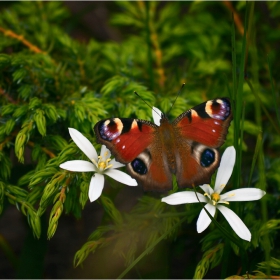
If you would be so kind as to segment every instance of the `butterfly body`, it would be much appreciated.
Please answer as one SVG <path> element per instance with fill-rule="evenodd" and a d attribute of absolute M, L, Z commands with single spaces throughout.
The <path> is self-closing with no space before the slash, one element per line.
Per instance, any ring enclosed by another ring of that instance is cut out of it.
<path fill-rule="evenodd" d="M 126 164 L 128 172 L 131 176 L 137 180 L 138 184 L 143 186 L 144 190 L 149 190 L 164 191 L 172 188 L 172 173 L 176 176 L 178 186 L 182 188 L 200 184 L 209 183 L 212 175 L 219 165 L 220 159 L 220 155 L 218 149 L 224 142 L 232 116 L 230 102 L 226 97 L 205 102 L 185 112 L 170 123 L 167 118 L 163 115 L 158 126 L 148 121 L 129 118 L 114 118 L 103 120 L 97 123 L 94 128 L 98 142 L 106 145 L 119 162 Z"/>

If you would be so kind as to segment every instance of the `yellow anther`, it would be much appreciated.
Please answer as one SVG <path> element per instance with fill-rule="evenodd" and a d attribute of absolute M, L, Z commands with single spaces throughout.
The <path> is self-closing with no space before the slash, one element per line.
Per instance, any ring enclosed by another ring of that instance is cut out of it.
<path fill-rule="evenodd" d="M 104 170 L 106 167 L 106 163 L 102 161 L 102 163 L 101 161 L 98 165 L 99 169 L 100 169 Z"/>
<path fill-rule="evenodd" d="M 229 205 L 230 203 L 227 201 L 220 200 L 219 203 L 221 203 Z"/>
<path fill-rule="evenodd" d="M 210 195 L 208 193 L 204 193 L 204 196 L 206 196 L 210 199 L 211 199 Z"/>
<path fill-rule="evenodd" d="M 99 155 L 98 157 L 98 161 L 96 162 L 93 158 L 92 161 L 95 165 L 100 171 L 101 172 L 102 172 L 107 169 L 113 167 L 112 163 L 111 165 L 107 164 L 111 161 L 111 158 L 106 158 L 109 154 L 109 153 L 107 150 L 106 152 L 102 154 L 104 155 Z"/>
<path fill-rule="evenodd" d="M 214 206 L 220 199 L 220 195 L 218 193 L 214 193 L 211 195 L 211 199 L 213 203 Z"/>
<path fill-rule="evenodd" d="M 107 169 L 113 167 L 112 163 L 111 165 L 109 165 L 105 168 Z"/>

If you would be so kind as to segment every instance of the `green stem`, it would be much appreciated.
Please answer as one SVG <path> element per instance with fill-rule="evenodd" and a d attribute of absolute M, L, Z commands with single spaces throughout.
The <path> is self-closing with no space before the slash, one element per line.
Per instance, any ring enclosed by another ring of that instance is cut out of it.
<path fill-rule="evenodd" d="M 168 231 L 165 233 L 159 238 L 154 242 L 147 248 L 122 272 L 117 278 L 118 279 L 122 279 L 137 263 L 147 254 L 161 241 L 167 237 L 170 233 L 170 232 L 174 231 L 174 228 L 176 228 L 180 225 L 186 220 L 187 220 L 188 216 L 186 216 L 182 219 L 174 226 Z"/>
<path fill-rule="evenodd" d="M 267 56 L 268 67 L 269 71 L 270 80 L 272 93 L 274 101 L 275 110 L 277 118 L 278 124 L 279 127 L 280 125 L 280 116 L 279 109 L 278 100 L 275 89 L 273 80 L 272 76 L 270 60 L 269 61 L 269 56 Z"/>
<path fill-rule="evenodd" d="M 232 252 L 231 251 L 230 241 L 227 239 L 225 239 L 225 244 L 223 254 L 223 263 L 221 269 L 221 279 L 223 279 L 227 278 L 229 267 L 231 259 Z"/>
<path fill-rule="evenodd" d="M 0 247 L 4 254 L 10 262 L 14 268 L 15 270 L 18 266 L 18 260 L 11 247 L 9 244 L 1 234 L 0 235 Z"/>
<path fill-rule="evenodd" d="M 250 186 L 251 185 L 252 177 L 255 166 L 257 160 L 261 145 L 262 145 L 262 132 L 261 132 L 258 134 L 257 141 L 254 154 L 251 167 L 250 173 L 248 181 L 248 184 L 246 185 Z"/>
<path fill-rule="evenodd" d="M 242 150 L 242 144 L 240 134 L 240 127 L 242 115 L 243 99 L 243 90 L 245 66 L 246 51 L 247 41 L 248 18 L 248 3 L 246 3 L 246 13 L 245 18 L 244 33 L 242 43 L 241 60 L 239 66 L 239 74 L 237 82 L 235 70 L 236 71 L 236 55 L 235 48 L 236 50 L 235 37 L 235 31 L 233 25 L 232 32 L 232 40 L 233 48 L 232 52 L 233 68 L 233 87 L 234 105 L 233 103 L 234 111 L 234 145 L 237 151 L 236 158 L 236 164 L 233 173 L 233 185 L 237 187 L 241 186 L 240 182 L 241 174 L 241 163 L 240 150 Z"/>
<path fill-rule="evenodd" d="M 31 205 L 30 205 L 25 201 L 16 197 L 17 196 L 14 196 L 8 192 L 5 192 L 5 195 L 14 201 L 21 204 L 23 207 L 28 208 L 29 208 L 35 212 L 35 211 L 32 207 Z M 26 215 L 27 215 L 27 214 L 23 208 L 22 210 L 23 214 Z"/>
<path fill-rule="evenodd" d="M 268 113 L 263 105 L 261 100 L 256 93 L 258 92 L 260 87 L 259 82 L 259 68 L 257 63 L 258 59 L 258 55 L 256 41 L 256 31 L 254 22 L 252 21 L 250 38 L 251 48 L 252 73 L 252 79 L 256 88 L 256 92 L 254 89 L 253 85 L 247 79 L 247 82 L 250 88 L 252 93 L 255 97 L 255 115 L 256 123 L 262 132 L 262 109 L 269 119 L 274 124 Z M 258 157 L 257 162 L 259 177 L 259 181 L 257 184 L 258 187 L 266 192 L 266 179 L 264 159 L 264 155 L 263 144 L 260 140 L 259 149 L 259 153 Z M 269 267 L 271 246 L 268 234 L 265 234 L 263 237 L 262 246 L 264 251 L 265 259 L 268 265 L 267 266 L 266 274 L 270 277 L 271 270 L 270 265 Z M 261 213 L 263 222 L 266 223 L 268 219 L 267 206 L 267 200 L 262 198 L 261 203 Z M 250 3 L 251 10 L 254 8 L 254 3 Z"/>
<path fill-rule="evenodd" d="M 259 105 L 264 112 L 267 117 L 277 133 L 280 134 L 280 130 L 278 126 L 275 123 L 265 107 L 262 103 L 260 98 L 257 93 L 254 89 L 253 85 L 252 84 L 249 80 L 246 80 L 247 83 L 251 90 L 251 91 L 255 97 L 258 102 Z"/>
<path fill-rule="evenodd" d="M 134 215 L 134 217 L 146 219 L 147 218 L 162 218 L 179 217 L 186 216 L 187 214 L 187 212 L 180 212 L 178 213 L 174 213 L 158 214 L 144 214 Z"/>
<path fill-rule="evenodd" d="M 237 79 L 236 74 L 237 70 L 236 57 L 236 50 L 235 33 L 235 28 L 233 14 L 232 17 L 232 73 L 233 89 L 231 98 L 234 100 L 236 99 L 237 91 Z"/>
<path fill-rule="evenodd" d="M 145 1 L 146 15 L 145 21 L 146 35 L 147 49 L 148 49 L 147 53 L 148 67 L 148 71 L 150 79 L 150 87 L 152 91 L 154 88 L 154 79 L 153 70 L 152 51 L 152 46 L 150 32 L 150 21 L 149 4 L 150 4 L 148 0 L 146 3 Z"/>

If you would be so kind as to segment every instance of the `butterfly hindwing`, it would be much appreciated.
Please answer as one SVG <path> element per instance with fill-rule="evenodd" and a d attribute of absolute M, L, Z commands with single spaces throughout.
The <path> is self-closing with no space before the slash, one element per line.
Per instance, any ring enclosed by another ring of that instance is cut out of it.
<path fill-rule="evenodd" d="M 176 164 L 177 168 L 176 171 L 176 175 L 177 181 L 179 188 L 191 187 L 203 184 L 210 183 L 211 177 L 214 172 L 219 165 L 220 159 L 219 153 L 217 149 L 211 148 L 196 142 L 189 142 L 181 141 L 181 143 L 178 147 L 178 152 L 180 155 L 177 159 Z"/>
<path fill-rule="evenodd" d="M 150 146 L 135 158 L 132 162 L 127 165 L 127 169 L 130 175 L 137 180 L 138 184 L 142 186 L 144 190 L 148 191 L 161 191 L 168 190 L 172 189 L 172 174 L 169 169 L 168 161 L 164 157 L 164 153 L 159 152 L 157 145 L 151 144 Z M 157 156 L 158 154 L 163 156 Z"/>

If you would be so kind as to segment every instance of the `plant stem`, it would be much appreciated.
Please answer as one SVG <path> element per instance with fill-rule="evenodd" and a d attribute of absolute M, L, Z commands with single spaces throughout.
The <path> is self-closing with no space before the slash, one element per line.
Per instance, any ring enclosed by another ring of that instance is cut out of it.
<path fill-rule="evenodd" d="M 152 91 L 154 88 L 154 80 L 153 67 L 152 52 L 152 48 L 150 30 L 150 12 L 149 10 L 150 4 L 147 0 L 147 2 L 145 2 L 145 8 L 146 14 L 145 21 L 146 37 L 147 49 L 148 47 L 147 55 L 148 67 L 148 71 L 150 79 L 150 87 Z"/>
<path fill-rule="evenodd" d="M 25 39 L 23 35 L 19 35 L 15 33 L 11 30 L 7 30 L 0 26 L 0 32 L 2 32 L 5 36 L 13 38 L 19 41 L 27 47 L 32 51 L 36 53 L 46 53 L 40 49 L 36 46 L 31 43 L 27 40 Z"/>
<path fill-rule="evenodd" d="M 248 80 L 247 82 L 250 87 L 252 92 L 255 97 L 255 117 L 256 123 L 262 132 L 262 108 L 264 108 L 261 103 L 261 99 L 254 93 L 260 89 L 259 80 L 259 69 L 257 61 L 258 61 L 258 56 L 256 44 L 256 36 L 255 25 L 252 19 L 250 29 L 251 58 L 252 64 L 252 79 L 256 86 L 256 91 L 254 89 L 251 83 Z M 265 173 L 264 156 L 263 144 L 262 140 L 259 144 L 259 153 L 257 161 L 258 170 L 259 174 L 259 181 L 257 185 L 262 190 L 266 191 L 266 177 Z M 269 277 L 271 272 L 269 263 L 270 257 L 271 245 L 269 239 L 268 234 L 264 234 L 262 245 L 265 255 L 265 259 L 267 263 L 267 268 L 266 273 Z M 266 199 L 261 199 L 261 209 L 262 219 L 265 224 L 268 219 L 267 207 L 267 203 Z M 254 3 L 250 3 L 251 12 L 254 8 Z"/>
<path fill-rule="evenodd" d="M 118 279 L 122 279 L 137 263 L 147 254 L 161 241 L 167 237 L 170 233 L 172 231 L 184 222 L 189 217 L 185 216 L 184 218 L 180 220 L 177 224 L 168 231 L 165 233 L 160 237 L 145 250 L 129 265 L 117 278 Z"/>
<path fill-rule="evenodd" d="M 0 246 L 1 250 L 2 250 L 7 258 L 15 269 L 18 267 L 18 260 L 11 247 L 9 244 L 1 234 L 0 235 Z"/>

